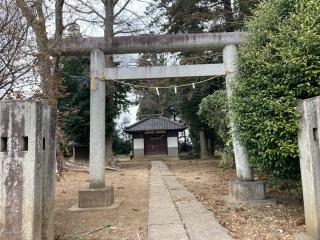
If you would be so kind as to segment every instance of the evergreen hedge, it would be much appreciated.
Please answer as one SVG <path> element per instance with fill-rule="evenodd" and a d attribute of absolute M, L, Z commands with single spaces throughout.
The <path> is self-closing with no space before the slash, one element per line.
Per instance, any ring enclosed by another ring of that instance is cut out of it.
<path fill-rule="evenodd" d="M 309 98 L 320 94 L 320 7 L 319 0 L 268 0 L 262 2 L 257 8 L 251 18 L 246 21 L 246 29 L 249 33 L 247 40 L 239 48 L 239 55 L 238 59 L 239 75 L 233 86 L 233 97 L 231 101 L 231 107 L 235 113 L 235 119 L 238 137 L 248 148 L 251 163 L 257 170 L 268 173 L 280 178 L 297 178 L 299 174 L 299 157 L 297 141 L 298 115 L 296 108 L 297 100 Z"/>

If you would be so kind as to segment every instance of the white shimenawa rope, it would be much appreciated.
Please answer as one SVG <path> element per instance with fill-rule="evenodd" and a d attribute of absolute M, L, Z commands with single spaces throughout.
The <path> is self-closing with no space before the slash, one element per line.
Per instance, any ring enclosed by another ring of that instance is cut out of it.
<path fill-rule="evenodd" d="M 98 79 L 110 81 L 113 81 L 117 83 L 129 86 L 136 88 L 155 89 L 159 96 L 159 89 L 168 89 L 172 88 L 175 89 L 175 93 L 177 92 L 177 88 L 191 86 L 195 89 L 195 85 L 201 84 L 218 78 L 225 75 L 219 75 L 217 76 L 211 77 L 201 81 L 189 83 L 187 84 L 178 85 L 162 86 L 151 86 L 134 84 L 118 80 L 112 79 L 107 79 L 104 77 L 94 77 L 94 79 Z"/>

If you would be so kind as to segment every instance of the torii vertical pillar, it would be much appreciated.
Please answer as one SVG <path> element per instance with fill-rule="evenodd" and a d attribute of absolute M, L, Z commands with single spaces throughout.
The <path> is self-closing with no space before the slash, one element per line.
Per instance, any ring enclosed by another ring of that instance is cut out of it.
<path fill-rule="evenodd" d="M 300 240 L 309 240 L 320 239 L 320 174 L 319 176 L 320 168 L 320 143 L 319 139 L 320 117 L 320 96 L 304 100 L 298 101 L 298 111 L 300 115 L 299 124 L 298 139 L 301 175 L 303 195 L 304 209 L 306 232 L 297 234 L 295 239 Z"/>
<path fill-rule="evenodd" d="M 79 208 L 88 208 L 107 207 L 113 204 L 114 200 L 114 190 L 112 186 L 106 186 L 105 181 L 105 157 L 106 153 L 105 146 L 105 125 L 106 93 L 104 80 L 98 79 L 103 77 L 105 65 L 105 56 L 103 52 L 97 48 L 91 51 L 90 60 L 90 144 L 89 157 L 90 161 L 89 166 L 89 188 L 84 189 L 79 191 Z"/>
<path fill-rule="evenodd" d="M 233 114 L 234 113 L 230 112 L 231 118 L 231 126 L 233 145 L 237 176 L 236 180 L 230 182 L 229 187 L 229 195 L 226 199 L 229 203 L 244 204 L 254 206 L 268 205 L 273 203 L 273 201 L 267 200 L 267 195 L 265 183 L 260 181 L 254 181 L 252 169 L 249 164 L 247 151 L 245 147 L 238 139 L 235 133 L 236 131 L 236 127 L 233 118 Z M 236 74 L 237 70 L 236 61 L 237 53 L 237 49 L 235 45 L 226 45 L 223 51 L 223 60 L 225 65 L 226 73 L 226 83 L 227 93 L 229 100 L 232 95 L 232 85 L 235 79 Z"/>

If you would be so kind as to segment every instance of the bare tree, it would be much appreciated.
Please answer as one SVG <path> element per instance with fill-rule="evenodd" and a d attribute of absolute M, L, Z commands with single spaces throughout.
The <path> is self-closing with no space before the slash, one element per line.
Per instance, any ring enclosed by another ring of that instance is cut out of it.
<path fill-rule="evenodd" d="M 12 95 L 14 90 L 18 90 L 28 84 L 30 88 L 31 84 L 30 80 L 34 80 L 31 76 L 30 72 L 34 64 L 33 57 L 30 55 L 29 40 L 28 36 L 29 26 L 23 18 L 19 10 L 13 1 L 4 0 L 0 5 L 0 81 L 0 100 L 6 97 L 14 97 Z"/>
<path fill-rule="evenodd" d="M 41 82 L 41 90 L 40 97 L 48 101 L 52 105 L 56 105 L 57 100 L 60 95 L 59 80 L 57 75 L 59 66 L 59 57 L 50 57 L 50 47 L 61 40 L 64 28 L 62 19 L 64 0 L 55 0 L 54 11 L 53 13 L 49 12 L 50 6 L 46 5 L 44 0 L 32 0 L 28 1 L 22 0 L 15 0 L 16 4 L 29 25 L 30 25 L 35 37 L 36 45 L 37 72 L 38 72 Z M 50 18 L 53 14 L 55 18 L 55 27 L 54 40 L 49 39 L 49 35 L 47 27 L 48 22 Z"/>
<path fill-rule="evenodd" d="M 35 39 L 35 50 L 34 54 L 36 59 L 35 72 L 40 80 L 40 91 L 34 96 L 48 102 L 51 106 L 56 107 L 58 99 L 61 95 L 61 87 L 58 75 L 60 58 L 59 56 L 51 57 L 50 54 L 50 49 L 61 41 L 64 29 L 69 25 L 63 25 L 63 12 L 64 0 L 55 0 L 53 4 L 44 0 L 15 0 L 15 3 L 27 23 L 31 29 Z M 62 160 L 63 158 L 61 149 L 57 149 L 57 155 L 58 169 L 62 169 Z M 53 35 L 48 29 L 48 26 L 52 25 L 54 21 L 54 31 Z M 59 142 L 62 135 L 60 134 L 58 125 L 57 127 L 57 141 Z"/>
<path fill-rule="evenodd" d="M 103 32 L 106 44 L 110 44 L 114 35 L 121 34 L 126 34 L 140 32 L 144 30 L 145 23 L 143 22 L 143 18 L 138 14 L 131 10 L 130 10 L 129 6 L 132 1 L 130 0 L 78 0 L 76 4 L 67 3 L 66 5 L 74 12 L 74 22 L 84 22 L 84 25 L 90 26 L 93 29 L 103 30 Z M 115 127 L 108 127 L 109 131 L 106 134 L 106 160 L 108 165 L 115 165 L 112 149 L 113 135 L 112 129 Z M 106 82 L 106 103 L 108 107 L 112 107 L 114 103 L 114 87 L 113 82 Z M 113 55 L 106 55 L 106 67 L 114 67 Z M 113 126 L 114 122 L 107 123 Z"/>

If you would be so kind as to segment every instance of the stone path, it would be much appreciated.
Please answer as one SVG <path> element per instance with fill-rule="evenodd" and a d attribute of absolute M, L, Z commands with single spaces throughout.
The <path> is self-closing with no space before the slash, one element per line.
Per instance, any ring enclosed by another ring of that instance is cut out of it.
<path fill-rule="evenodd" d="M 150 191 L 149 208 L 148 231 L 148 240 L 226 240 L 233 239 L 227 233 L 225 229 L 217 222 L 214 216 L 197 201 L 193 194 L 187 190 L 184 186 L 177 181 L 174 175 L 162 161 L 153 161 L 150 177 Z"/>

